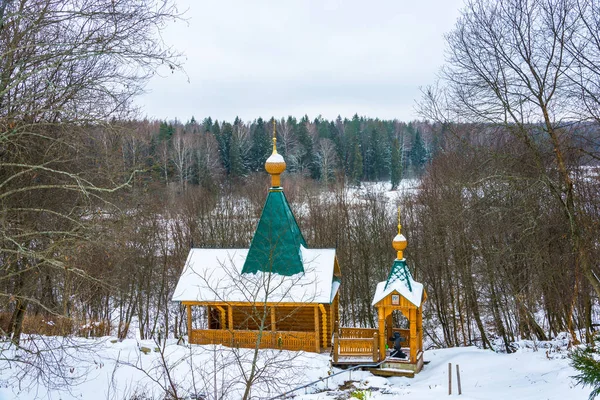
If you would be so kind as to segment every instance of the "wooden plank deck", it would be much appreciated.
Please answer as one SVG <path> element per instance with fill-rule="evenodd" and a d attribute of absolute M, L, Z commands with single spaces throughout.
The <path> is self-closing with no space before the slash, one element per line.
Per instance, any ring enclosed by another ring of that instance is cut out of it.
<path fill-rule="evenodd" d="M 417 363 L 411 363 L 409 359 L 400 359 L 387 357 L 381 365 L 377 367 L 368 367 L 377 363 L 373 361 L 371 357 L 360 357 L 356 356 L 348 357 L 340 357 L 337 362 L 332 362 L 332 366 L 343 369 L 353 367 L 360 365 L 368 365 L 360 369 L 367 370 L 373 374 L 379 376 L 389 377 L 394 376 L 412 377 L 422 369 L 424 364 L 423 353 L 419 352 L 417 356 Z"/>

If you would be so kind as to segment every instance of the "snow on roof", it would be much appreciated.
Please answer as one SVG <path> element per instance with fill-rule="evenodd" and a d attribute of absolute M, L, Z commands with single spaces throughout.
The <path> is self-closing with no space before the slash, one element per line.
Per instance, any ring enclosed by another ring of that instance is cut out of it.
<path fill-rule="evenodd" d="M 245 261 L 248 253 L 248 249 L 191 249 L 183 271 L 174 292 L 172 301 L 229 302 L 274 302 L 331 303 L 340 283 L 333 280 L 335 249 L 310 249 L 300 246 L 299 250 L 305 272 L 290 276 L 286 276 L 275 273 L 270 274 L 260 271 L 256 273 L 241 273 Z"/>
<path fill-rule="evenodd" d="M 390 294 L 395 291 L 417 307 L 421 306 L 423 295 L 423 284 L 415 281 L 410 277 L 408 277 L 412 290 L 410 290 L 405 280 L 394 280 L 386 287 L 387 280 L 378 283 L 372 303 L 373 306 Z"/>

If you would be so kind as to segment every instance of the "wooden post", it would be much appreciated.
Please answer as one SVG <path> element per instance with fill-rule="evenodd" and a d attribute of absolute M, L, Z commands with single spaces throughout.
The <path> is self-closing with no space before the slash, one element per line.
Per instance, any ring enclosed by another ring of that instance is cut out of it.
<path fill-rule="evenodd" d="M 233 310 L 231 305 L 228 305 L 227 309 L 228 319 L 228 325 L 230 340 L 230 346 L 233 347 L 237 347 L 237 345 L 235 341 L 234 333 L 233 318 Z M 222 329 L 226 329 L 225 326 L 222 326 Z"/>
<path fill-rule="evenodd" d="M 373 349 L 372 354 L 374 363 L 379 361 L 379 353 L 378 348 L 379 340 L 379 336 L 378 332 L 375 332 L 373 336 Z"/>
<path fill-rule="evenodd" d="M 409 311 L 410 337 L 410 362 L 414 364 L 417 360 L 416 361 L 417 351 L 417 327 L 416 308 L 412 307 Z"/>
<path fill-rule="evenodd" d="M 324 347 L 329 347 L 330 343 L 328 343 L 328 339 L 327 318 L 327 312 L 323 304 L 319 304 L 319 309 L 321 310 L 322 314 L 322 338 Z"/>
<path fill-rule="evenodd" d="M 208 317 L 207 318 L 207 323 L 208 329 L 213 329 L 212 322 L 211 306 L 209 305 L 207 305 L 206 308 L 206 312 Z"/>
<path fill-rule="evenodd" d="M 275 306 L 272 306 L 270 310 L 271 328 L 272 332 L 275 332 L 276 330 L 276 311 Z"/>
<path fill-rule="evenodd" d="M 384 306 L 378 306 L 378 318 L 379 328 L 378 326 L 379 334 L 379 361 L 386 359 L 385 336 L 385 325 Z"/>
<path fill-rule="evenodd" d="M 459 366 L 457 363 L 456 367 L 457 381 L 458 395 L 462 395 L 461 384 L 460 373 Z"/>
<path fill-rule="evenodd" d="M 191 343 L 192 343 L 192 318 L 191 305 L 187 304 L 189 305 L 186 305 L 187 316 L 188 342 Z"/>
<path fill-rule="evenodd" d="M 335 322 L 333 307 L 334 309 L 334 303 L 333 301 L 331 305 L 330 303 L 329 312 L 329 318 L 328 333 L 328 337 L 331 339 L 335 328 L 334 320 Z"/>
<path fill-rule="evenodd" d="M 451 384 L 452 378 L 451 379 L 452 372 L 452 364 L 450 363 L 448 363 L 448 394 L 451 395 L 452 393 L 452 382 Z"/>
<path fill-rule="evenodd" d="M 339 339 L 338 332 L 334 332 L 333 337 L 334 337 L 333 348 L 333 360 L 336 364 L 338 362 L 339 356 Z"/>
<path fill-rule="evenodd" d="M 385 342 L 386 343 L 388 342 L 390 337 L 392 337 L 393 333 L 393 311 L 386 317 L 385 322 L 386 326 L 385 337 L 386 335 Z"/>
<path fill-rule="evenodd" d="M 314 307 L 315 333 L 315 342 L 316 340 L 315 347 L 315 351 L 320 354 L 320 346 L 319 317 L 319 309 L 317 305 Z"/>
<path fill-rule="evenodd" d="M 422 307 L 417 308 L 417 337 L 418 345 L 417 347 L 420 352 L 424 351 L 423 350 L 423 336 L 422 315 Z"/>
<path fill-rule="evenodd" d="M 233 326 L 233 312 L 232 307 L 230 304 L 227 309 L 228 319 L 228 329 L 232 331 L 233 331 L 234 327 Z"/>

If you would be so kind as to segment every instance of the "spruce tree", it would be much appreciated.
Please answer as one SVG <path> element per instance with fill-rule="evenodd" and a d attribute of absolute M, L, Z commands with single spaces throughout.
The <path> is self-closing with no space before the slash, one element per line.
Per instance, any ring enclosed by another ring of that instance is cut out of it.
<path fill-rule="evenodd" d="M 360 120 L 357 114 L 355 114 L 351 121 L 345 121 L 345 135 L 348 146 L 347 160 L 345 165 L 346 167 L 346 173 L 352 180 L 354 177 L 354 170 L 360 166 L 355 165 L 357 161 L 356 156 L 356 147 L 358 146 L 360 152 L 359 138 L 360 134 Z M 360 163 L 361 177 L 362 175 L 362 153 L 361 156 Z"/>
<path fill-rule="evenodd" d="M 400 149 L 399 142 L 396 137 L 393 142 L 391 154 L 391 180 L 392 190 L 396 190 L 398 188 L 401 178 L 402 172 L 402 168 L 400 156 Z"/>
<path fill-rule="evenodd" d="M 253 125 L 251 140 L 250 157 L 250 169 L 253 171 L 259 171 L 263 170 L 264 164 L 269 155 L 271 148 L 271 137 L 265 126 L 264 120 L 259 117 Z"/>
<path fill-rule="evenodd" d="M 427 152 L 422 138 L 419 130 L 417 128 L 415 135 L 412 145 L 411 151 L 410 155 L 411 163 L 416 174 L 421 174 L 427 159 Z"/>
<path fill-rule="evenodd" d="M 354 149 L 353 161 L 353 165 L 352 176 L 351 174 L 353 184 L 360 186 L 360 183 L 363 176 L 363 158 L 361 152 L 360 145 L 356 141 Z"/>
<path fill-rule="evenodd" d="M 202 122 L 202 124 L 204 128 L 204 132 L 211 132 L 213 124 L 212 119 L 211 117 L 206 117 Z"/>
<path fill-rule="evenodd" d="M 172 136 L 173 136 L 175 130 L 172 124 L 168 123 L 164 121 L 160 123 L 159 132 L 159 141 L 170 141 Z"/>
<path fill-rule="evenodd" d="M 240 146 L 239 134 L 236 130 L 232 135 L 229 147 L 229 168 L 228 173 L 232 178 L 242 177 L 244 174 L 244 168 L 242 156 Z M 238 128 L 236 125 L 236 129 Z"/>
<path fill-rule="evenodd" d="M 233 134 L 233 126 L 227 122 L 223 122 L 221 127 L 220 138 L 220 142 L 219 146 L 222 151 L 222 155 L 223 165 L 228 174 L 230 171 L 230 162 L 231 164 L 230 155 L 230 147 Z"/>
<path fill-rule="evenodd" d="M 313 141 L 308 131 L 307 124 L 309 122 L 307 116 L 304 116 L 300 121 L 297 126 L 297 137 L 299 142 L 302 146 L 304 150 L 300 158 L 300 162 L 301 168 L 305 168 L 309 170 L 310 175 L 313 179 L 317 179 L 319 176 L 319 170 L 318 165 L 315 159 Z"/>
<path fill-rule="evenodd" d="M 211 132 L 217 142 L 218 146 L 218 150 L 222 166 L 227 170 L 228 166 L 228 153 L 227 144 L 224 138 L 221 134 L 221 129 L 218 121 L 215 121 L 211 126 Z"/>

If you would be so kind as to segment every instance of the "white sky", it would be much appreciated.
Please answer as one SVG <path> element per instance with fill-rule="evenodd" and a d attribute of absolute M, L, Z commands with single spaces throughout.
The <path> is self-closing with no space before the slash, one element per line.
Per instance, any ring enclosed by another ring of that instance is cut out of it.
<path fill-rule="evenodd" d="M 185 22 L 173 23 L 163 35 L 164 40 L 185 54 L 185 73 L 165 74 L 150 81 L 147 93 L 138 99 L 137 103 L 148 118 L 189 120 L 193 114 L 197 120 L 210 116 L 214 119 L 232 121 L 237 116 L 247 121 L 260 117 L 266 118 L 308 115 L 312 119 L 320 114 L 328 119 L 358 115 L 407 121 L 417 118 L 413 105 L 420 94 L 419 88 L 432 83 L 444 59 L 445 42 L 443 37 L 454 25 L 464 0 L 387 0 L 383 1 L 299 0 L 230 0 L 210 1 L 176 0 L 179 10 L 188 9 Z"/>

